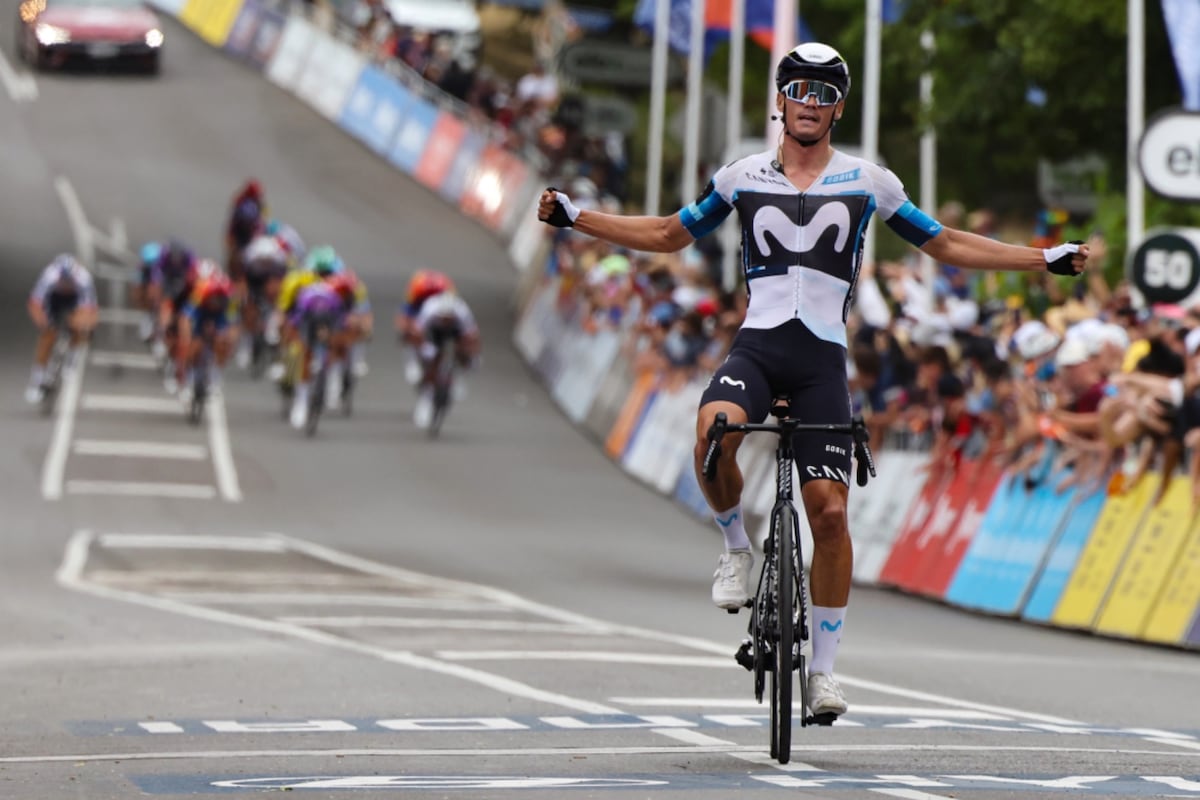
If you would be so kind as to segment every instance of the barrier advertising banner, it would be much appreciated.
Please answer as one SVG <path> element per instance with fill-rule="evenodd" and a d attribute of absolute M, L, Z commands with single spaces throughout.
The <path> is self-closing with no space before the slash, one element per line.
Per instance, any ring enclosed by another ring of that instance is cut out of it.
<path fill-rule="evenodd" d="M 1162 594 L 1152 611 L 1143 632 L 1143 638 L 1150 641 L 1173 644 L 1182 644 L 1186 642 L 1192 624 L 1200 612 L 1200 514 L 1191 521 L 1185 541 L 1164 585 Z"/>
<path fill-rule="evenodd" d="M 623 459 L 655 396 L 659 382 L 656 375 L 648 372 L 640 375 L 636 378 L 614 425 L 605 442 L 605 452 L 612 458 L 619 461 Z"/>
<path fill-rule="evenodd" d="M 326 118 L 337 121 L 365 65 L 365 59 L 353 46 L 320 32 L 313 40 L 313 49 L 296 82 L 295 92 Z"/>
<path fill-rule="evenodd" d="M 877 500 L 872 499 L 862 516 L 851 528 L 851 535 L 854 541 L 854 580 L 860 583 L 874 585 L 880 582 L 880 574 L 902 530 L 903 523 L 924 484 L 912 476 L 923 474 L 926 470 L 929 459 L 928 453 L 884 451 L 876 455 L 878 478 L 870 483 L 878 483 Z M 861 489 L 851 489 L 851 497 Z"/>
<path fill-rule="evenodd" d="M 518 158 L 497 145 L 489 144 L 484 147 L 480 155 L 477 168 L 463 191 L 460 207 L 465 214 L 476 218 L 494 230 L 502 230 L 513 211 L 521 210 L 521 204 L 515 201 L 521 199 L 521 191 L 526 180 L 528 169 Z"/>
<path fill-rule="evenodd" d="M 1003 474 L 1001 467 L 989 458 L 978 463 L 973 473 L 961 487 L 951 487 L 950 493 L 962 492 L 961 498 L 955 500 L 953 507 L 961 505 L 953 524 L 946 535 L 941 538 L 940 548 L 930 547 L 919 569 L 919 581 L 913 587 L 914 591 L 940 598 L 944 596 L 982 523 L 992 499 L 998 488 Z"/>
<path fill-rule="evenodd" d="M 318 34 L 317 30 L 311 23 L 299 16 L 294 15 L 289 17 L 271 59 L 266 68 L 266 76 L 275 84 L 290 91 L 294 89 Z"/>
<path fill-rule="evenodd" d="M 469 185 L 486 142 L 485 136 L 471 128 L 466 128 L 456 154 L 438 190 L 440 195 L 448 202 L 457 204 Z M 536 211 L 531 216 L 538 225 L 543 224 L 536 221 Z M 510 256 L 514 252 L 510 249 Z"/>
<path fill-rule="evenodd" d="M 466 134 L 466 125 L 452 113 L 442 111 L 438 116 L 431 133 L 428 143 L 416 168 L 413 173 L 414 177 L 428 188 L 435 191 L 439 189 L 449 173 L 451 165 Z"/>
<path fill-rule="evenodd" d="M 383 71 L 370 65 L 362 70 L 346 104 L 342 111 L 338 124 L 377 153 L 386 156 L 393 143 L 408 108 L 413 101 L 410 93 Z"/>
<path fill-rule="evenodd" d="M 900 532 L 880 573 L 880 582 L 887 585 L 903 586 L 915 565 L 927 538 L 927 530 L 945 494 L 945 490 L 953 476 L 953 471 L 942 464 L 931 464 L 917 499 L 909 508 Z M 915 482 L 920 481 L 920 476 L 912 476 Z"/>
<path fill-rule="evenodd" d="M 1058 603 L 1051 621 L 1056 625 L 1066 627 L 1091 628 L 1129 546 L 1141 523 L 1152 496 L 1157 475 L 1148 474 L 1132 489 L 1109 498 Z"/>
<path fill-rule="evenodd" d="M 979 608 L 988 604 L 987 590 L 992 584 L 1002 567 L 1002 561 L 1007 554 L 1010 532 L 1021 527 L 1028 508 L 1028 497 L 1023 477 L 1005 472 L 980 525 L 946 590 L 944 597 L 949 602 L 971 608 Z"/>
<path fill-rule="evenodd" d="M 1114 580 L 1095 626 L 1097 632 L 1130 638 L 1138 638 L 1165 585 L 1187 536 L 1192 518 L 1190 478 L 1176 475 L 1170 482 L 1165 496 L 1149 510 L 1133 541 Z"/>
<path fill-rule="evenodd" d="M 430 103 L 415 96 L 407 109 L 388 156 L 391 162 L 409 174 L 413 174 L 419 164 L 427 143 L 438 117 L 438 110 Z"/>
<path fill-rule="evenodd" d="M 226 53 L 242 59 L 247 57 L 252 48 L 262 9 L 259 0 L 244 0 L 237 16 L 227 35 L 223 48 Z"/>
<path fill-rule="evenodd" d="M 174 17 L 179 17 L 183 9 L 187 3 L 187 0 L 149 0 L 149 5 Z"/>
<path fill-rule="evenodd" d="M 1108 499 L 1106 491 L 1101 489 L 1090 492 L 1078 500 L 1068 517 L 1067 523 L 1050 554 L 1029 599 L 1021 612 L 1025 619 L 1041 622 L 1049 622 L 1092 531 Z"/>
<path fill-rule="evenodd" d="M 912 592 L 929 594 L 927 573 L 935 561 L 942 559 L 948 543 L 953 539 L 960 519 L 967 506 L 971 490 L 979 468 L 978 461 L 963 459 L 946 484 L 921 534 L 911 545 L 913 551 L 909 556 L 907 573 L 898 578 L 900 587 Z"/>
<path fill-rule="evenodd" d="M 179 14 L 180 20 L 208 43 L 219 48 L 223 46 L 236 19 L 241 6 L 241 0 L 189 0 Z"/>

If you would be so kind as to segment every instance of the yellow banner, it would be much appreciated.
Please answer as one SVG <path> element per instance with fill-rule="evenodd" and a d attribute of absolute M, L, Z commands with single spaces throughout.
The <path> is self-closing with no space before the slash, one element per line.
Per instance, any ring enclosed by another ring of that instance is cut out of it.
<path fill-rule="evenodd" d="M 1200 606 L 1200 516 L 1192 520 L 1190 530 L 1164 586 L 1162 594 L 1150 615 L 1143 633 L 1143 638 L 1150 641 L 1173 644 L 1182 644 L 1189 632 Z"/>
<path fill-rule="evenodd" d="M 1111 497 L 1106 503 L 1055 610 L 1051 623 L 1065 627 L 1091 627 L 1127 549 L 1143 517 L 1159 478 L 1157 474 L 1152 473 L 1143 477 L 1136 487 L 1124 494 Z"/>
<path fill-rule="evenodd" d="M 1098 632 L 1132 638 L 1139 637 L 1146 621 L 1160 595 L 1188 532 L 1191 515 L 1191 495 L 1189 478 L 1178 476 L 1171 480 L 1163 499 L 1149 510 L 1118 572 L 1095 627 Z"/>
<path fill-rule="evenodd" d="M 181 20 L 207 42 L 217 47 L 223 46 L 242 6 L 242 0 L 188 0 L 180 15 Z"/>

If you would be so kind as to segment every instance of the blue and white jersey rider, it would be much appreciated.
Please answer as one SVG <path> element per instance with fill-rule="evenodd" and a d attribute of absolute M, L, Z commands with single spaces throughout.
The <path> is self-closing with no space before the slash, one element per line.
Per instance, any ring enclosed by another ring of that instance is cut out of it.
<path fill-rule="evenodd" d="M 30 294 L 30 299 L 42 307 L 50 318 L 54 318 L 63 313 L 69 313 L 76 308 L 88 308 L 97 306 L 97 299 L 94 282 L 92 275 L 79 261 L 68 255 L 60 255 L 44 268 Z M 67 292 L 61 291 L 61 287 L 69 285 L 73 291 Z"/>
<path fill-rule="evenodd" d="M 759 153 L 728 164 L 717 171 L 699 198 L 680 212 L 682 222 L 695 239 L 710 233 L 735 209 L 741 222 L 742 262 L 749 298 L 744 328 L 769 329 L 797 319 L 817 338 L 846 347 L 846 321 L 861 264 L 864 236 L 871 216 L 877 213 L 890 228 L 912 245 L 920 247 L 941 231 L 943 226 L 915 206 L 908 198 L 900 180 L 886 168 L 836 150 L 825 169 L 811 185 L 802 190 L 787 180 L 773 152 Z"/>

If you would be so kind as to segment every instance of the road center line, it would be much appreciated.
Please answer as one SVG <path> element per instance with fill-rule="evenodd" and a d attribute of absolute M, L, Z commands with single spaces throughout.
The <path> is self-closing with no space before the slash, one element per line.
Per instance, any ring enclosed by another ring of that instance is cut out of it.
<path fill-rule="evenodd" d="M 153 355 L 146 353 L 111 351 L 97 351 L 92 354 L 91 363 L 97 366 L 122 367 L 134 369 L 156 370 L 160 367 L 158 361 Z"/>
<path fill-rule="evenodd" d="M 39 93 L 36 82 L 33 76 L 27 72 L 19 71 L 10 63 L 5 55 L 0 50 L 0 80 L 11 99 L 15 102 L 31 101 L 37 99 Z"/>
<path fill-rule="evenodd" d="M 76 246 L 76 255 L 89 270 L 95 268 L 95 248 L 92 236 L 92 230 L 88 222 L 77 193 L 69 180 L 64 176 L 59 175 L 54 180 L 54 186 L 64 207 Z"/>
<path fill-rule="evenodd" d="M 62 496 L 65 471 L 87 360 L 88 347 L 85 343 L 78 350 L 73 367 L 64 371 L 62 391 L 58 397 L 57 414 L 55 425 L 46 459 L 43 464 L 41 488 L 43 498 L 47 500 L 59 500 Z"/>
<path fill-rule="evenodd" d="M 206 405 L 206 415 L 208 423 L 209 445 L 219 490 L 223 499 L 227 502 L 238 502 L 242 500 L 235 463 L 232 454 L 223 395 L 217 394 L 210 397 Z"/>

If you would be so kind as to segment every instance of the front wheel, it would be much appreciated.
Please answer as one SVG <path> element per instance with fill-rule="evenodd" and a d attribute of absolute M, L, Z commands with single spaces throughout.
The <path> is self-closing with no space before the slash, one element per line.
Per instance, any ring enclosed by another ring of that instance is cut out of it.
<path fill-rule="evenodd" d="M 325 383 L 327 376 L 323 369 L 314 379 L 309 400 L 309 409 L 305 429 L 308 437 L 314 437 L 317 431 L 320 415 L 324 409 L 324 399 Z"/>
<path fill-rule="evenodd" d="M 774 587 L 775 607 L 770 632 L 775 642 L 773 669 L 771 679 L 771 721 L 772 755 L 782 764 L 788 763 L 790 758 L 792 723 L 793 653 L 795 641 L 795 571 L 794 551 L 795 511 L 785 504 L 775 515 L 774 546 Z"/>

